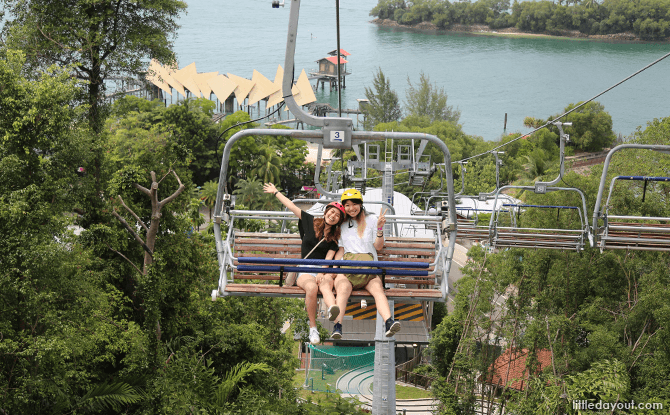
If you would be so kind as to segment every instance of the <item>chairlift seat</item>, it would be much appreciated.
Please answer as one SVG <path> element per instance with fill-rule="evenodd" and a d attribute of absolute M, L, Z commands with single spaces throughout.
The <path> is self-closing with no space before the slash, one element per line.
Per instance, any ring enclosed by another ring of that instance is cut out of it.
<path fill-rule="evenodd" d="M 644 176 L 617 176 L 612 178 L 607 199 L 604 205 L 602 203 L 611 159 L 615 152 L 625 149 L 648 150 L 670 154 L 670 146 L 666 145 L 632 144 L 621 144 L 610 150 L 607 155 L 604 163 L 593 215 L 593 229 L 597 239 L 597 243 L 601 250 L 608 249 L 622 249 L 652 251 L 670 251 L 670 217 L 656 217 L 613 215 L 609 214 L 608 209 L 613 191 L 614 185 L 617 180 L 631 180 L 644 182 L 644 188 L 642 198 L 643 202 L 648 182 L 670 182 L 670 177 Z M 603 226 L 599 225 L 599 220 L 603 220 Z"/>
<path fill-rule="evenodd" d="M 288 259 L 304 263 L 300 258 L 301 242 L 299 235 L 279 233 L 255 233 L 234 231 L 232 251 L 236 268 L 232 271 L 232 280 L 225 285 L 225 295 L 246 296 L 289 297 L 300 298 L 304 297 L 304 292 L 300 287 L 280 285 L 280 272 L 276 265 L 265 268 L 258 265 L 252 268 L 243 266 L 253 258 L 259 258 L 284 260 Z M 387 237 L 384 248 L 378 252 L 378 260 L 390 263 L 413 263 L 425 268 L 424 275 L 417 275 L 416 267 L 395 268 L 392 272 L 387 272 L 384 279 L 387 285 L 393 284 L 393 288 L 388 288 L 384 291 L 389 299 L 408 301 L 442 301 L 442 295 L 439 289 L 430 287 L 436 286 L 435 270 L 436 240 L 429 238 Z M 350 299 L 371 298 L 367 290 L 353 290 Z M 288 265 L 285 272 L 291 272 Z"/>
<path fill-rule="evenodd" d="M 612 178 L 609 194 L 605 206 L 607 211 L 603 214 L 604 226 L 598 229 L 598 245 L 601 250 L 610 249 L 644 250 L 653 251 L 670 251 L 670 218 L 623 215 L 610 215 L 607 210 L 610 205 L 610 201 L 614 185 L 617 180 L 642 181 L 646 184 L 642 198 L 644 202 L 647 182 L 670 182 L 670 177 L 646 176 L 617 176 Z"/>
<path fill-rule="evenodd" d="M 602 229 L 599 235 L 599 246 L 601 250 L 606 249 L 620 249 L 637 250 L 660 251 L 670 251 L 670 218 L 654 217 L 642 217 L 610 215 L 606 217 L 605 225 Z M 637 220 L 640 222 L 631 222 L 631 220 Z M 627 222 L 620 222 L 624 220 Z"/>
<path fill-rule="evenodd" d="M 508 208 L 512 213 L 516 210 L 523 208 L 558 209 L 561 210 L 576 210 L 580 218 L 582 227 L 577 229 L 523 228 L 516 226 L 516 221 L 512 219 L 512 226 L 499 226 L 496 221 L 491 230 L 490 239 L 491 246 L 494 248 L 521 248 L 567 250 L 574 251 L 579 251 L 584 250 L 585 240 L 589 235 L 589 230 L 585 220 L 585 216 L 580 208 L 576 206 L 544 205 L 525 204 L 503 204 L 502 208 Z M 499 213 L 498 209 L 495 214 Z"/>

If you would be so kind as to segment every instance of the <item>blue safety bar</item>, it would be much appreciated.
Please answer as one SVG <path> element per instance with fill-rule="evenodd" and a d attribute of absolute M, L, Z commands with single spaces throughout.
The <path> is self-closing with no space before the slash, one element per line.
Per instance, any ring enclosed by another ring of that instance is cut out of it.
<path fill-rule="evenodd" d="M 356 274 L 369 274 L 409 276 L 428 276 L 428 270 L 415 270 L 371 269 L 349 268 L 327 268 L 301 267 L 299 266 L 293 267 L 274 265 L 238 265 L 238 271 L 274 272 L 296 272 L 313 273 L 316 271 L 327 271 L 331 273 Z"/>
<path fill-rule="evenodd" d="M 646 181 L 659 181 L 670 182 L 670 177 L 664 177 L 642 176 L 617 176 L 616 179 L 621 180 L 625 180 Z"/>
<path fill-rule="evenodd" d="M 573 206 L 564 206 L 544 205 L 532 205 L 522 204 L 518 205 L 514 204 L 503 204 L 504 207 L 526 207 L 545 208 L 549 208 L 570 209 L 576 209 L 578 210 L 580 208 Z"/>
<path fill-rule="evenodd" d="M 239 257 L 237 261 L 241 264 L 245 263 L 280 265 L 290 264 L 295 265 L 344 266 L 351 266 L 389 268 L 420 268 L 427 269 L 430 265 L 426 263 L 406 262 L 382 261 L 364 261 L 342 260 L 303 259 L 289 258 L 284 259 L 256 257 Z M 315 268 L 309 268 L 312 272 Z"/>
<path fill-rule="evenodd" d="M 612 192 L 614 185 L 617 180 L 643 181 L 644 183 L 642 199 L 642 202 L 644 202 L 646 197 L 646 193 L 647 187 L 648 182 L 670 182 L 670 177 L 644 176 L 616 176 L 611 180 L 610 190 L 606 204 L 609 208 L 609 203 Z"/>

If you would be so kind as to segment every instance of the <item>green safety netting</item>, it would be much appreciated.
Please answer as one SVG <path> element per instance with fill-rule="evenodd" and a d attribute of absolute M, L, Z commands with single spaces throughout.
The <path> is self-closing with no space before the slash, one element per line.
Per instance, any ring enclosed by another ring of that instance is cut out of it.
<path fill-rule="evenodd" d="M 328 392 L 335 392 L 338 379 L 349 372 L 365 367 L 374 367 L 375 346 L 365 347 L 350 347 L 330 346 L 326 345 L 316 346 L 309 344 L 309 351 L 308 368 L 305 379 L 305 387 L 312 390 Z"/>

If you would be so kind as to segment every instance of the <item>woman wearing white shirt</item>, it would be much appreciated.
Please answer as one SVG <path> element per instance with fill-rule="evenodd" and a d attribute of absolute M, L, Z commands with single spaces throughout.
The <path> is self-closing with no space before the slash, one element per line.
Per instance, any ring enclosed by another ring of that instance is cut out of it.
<path fill-rule="evenodd" d="M 362 193 L 355 189 L 348 189 L 342 194 L 341 201 L 347 214 L 347 218 L 341 226 L 341 235 L 338 243 L 339 249 L 334 259 L 368 261 L 378 261 L 377 250 L 383 249 L 384 243 L 383 227 L 386 221 L 384 212 L 378 217 L 372 214 L 367 215 L 363 207 Z M 341 311 L 345 310 L 348 299 L 353 289 L 365 288 L 374 298 L 379 313 L 385 321 L 386 327 L 386 336 L 391 337 L 401 329 L 400 323 L 392 319 L 388 302 L 380 277 L 373 274 L 338 274 L 334 282 L 335 289 L 337 294 L 336 301 Z M 344 313 L 340 313 L 336 319 L 331 337 L 336 340 L 342 338 L 342 321 Z"/>

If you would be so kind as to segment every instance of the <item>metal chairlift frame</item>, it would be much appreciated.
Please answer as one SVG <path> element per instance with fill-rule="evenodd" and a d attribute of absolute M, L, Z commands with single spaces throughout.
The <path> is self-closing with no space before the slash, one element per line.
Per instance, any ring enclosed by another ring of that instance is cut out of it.
<path fill-rule="evenodd" d="M 427 210 L 428 204 L 428 199 L 420 195 L 423 195 L 433 196 L 441 194 L 447 195 L 448 194 L 441 191 L 444 187 L 444 176 L 441 170 L 440 175 L 440 187 L 436 190 L 416 192 L 413 195 L 411 201 L 413 210 L 413 206 L 417 205 L 416 197 L 419 195 L 419 201 L 424 198 L 426 201 L 426 209 L 423 211 L 419 211 L 428 214 Z M 437 168 L 442 166 L 442 164 L 435 164 L 434 167 Z M 461 192 L 455 194 L 457 197 L 463 190 L 462 186 Z M 415 214 L 416 211 L 412 210 L 411 213 Z"/>
<path fill-rule="evenodd" d="M 616 215 L 610 215 L 608 211 L 613 190 L 616 180 L 625 179 L 645 180 L 645 192 L 647 181 L 666 181 L 666 177 L 626 176 L 618 176 L 613 178 L 610 185 L 607 200 L 601 211 L 601 205 L 609 167 L 612 156 L 618 151 L 625 149 L 645 149 L 670 154 L 670 145 L 622 144 L 610 150 L 607 155 L 604 164 L 597 197 L 593 215 L 593 232 L 597 239 L 597 243 L 601 251 L 605 249 L 622 249 L 652 251 L 670 251 L 670 226 L 653 223 L 644 223 L 644 221 L 666 221 L 670 222 L 670 218 Z M 609 219 L 640 221 L 635 223 L 611 223 Z M 599 219 L 603 221 L 603 226 L 599 226 Z"/>
<path fill-rule="evenodd" d="M 491 215 L 489 226 L 490 232 L 490 244 L 492 248 L 505 247 L 538 248 L 581 251 L 584 247 L 585 237 L 589 240 L 590 246 L 594 246 L 594 240 L 586 216 L 586 199 L 584 194 L 581 190 L 574 188 L 554 187 L 562 179 L 564 172 L 564 156 L 565 144 L 570 137 L 563 132 L 562 125 L 570 126 L 572 123 L 554 122 L 560 133 L 560 167 L 559 176 L 554 180 L 547 182 L 538 181 L 532 186 L 517 186 L 509 185 L 498 188 L 495 194 L 494 208 L 495 212 Z M 557 229 L 529 228 L 518 228 L 513 214 L 511 227 L 501 227 L 498 223 L 498 212 L 497 203 L 501 192 L 507 189 L 516 189 L 531 190 L 537 194 L 543 194 L 555 191 L 572 191 L 578 193 L 582 200 L 582 208 L 572 206 L 532 205 L 518 205 L 514 204 L 506 207 L 514 207 L 518 209 L 526 207 L 569 209 L 574 209 L 578 210 L 582 228 L 573 230 Z"/>
<path fill-rule="evenodd" d="M 458 237 L 479 240 L 490 239 L 490 233 L 489 226 L 479 226 L 479 212 L 491 212 L 493 215 L 493 210 L 474 208 L 469 208 L 465 209 L 457 207 L 457 212 L 460 210 L 469 210 L 474 212 L 476 218 L 463 220 L 459 222 L 459 230 Z M 481 193 L 478 195 L 463 195 L 465 187 L 465 180 L 466 170 L 465 165 L 468 161 L 459 161 L 461 168 L 462 187 L 460 192 L 455 195 L 458 198 L 471 199 L 477 207 L 477 202 L 484 202 L 494 198 L 499 185 L 499 169 L 503 162 L 498 158 L 498 154 L 504 154 L 504 152 L 492 152 L 495 158 L 496 172 L 496 190 L 489 193 Z M 503 194 L 502 197 L 513 203 L 512 198 Z"/>
<path fill-rule="evenodd" d="M 447 176 L 447 192 L 452 195 L 447 202 L 444 210 L 447 215 L 439 221 L 437 238 L 439 242 L 439 250 L 436 254 L 436 267 L 441 271 L 440 292 L 442 301 L 446 301 L 448 290 L 448 278 L 455 246 L 457 226 L 455 214 L 455 204 L 450 152 L 445 143 L 436 136 L 422 133 L 382 132 L 353 131 L 353 120 L 349 118 L 335 117 L 316 117 L 305 112 L 297 104 L 292 94 L 295 49 L 296 45 L 300 0 L 292 0 L 290 10 L 284 75 L 282 86 L 285 102 L 298 121 L 321 128 L 317 130 L 288 130 L 250 129 L 237 132 L 226 142 L 222 159 L 215 207 L 214 230 L 220 273 L 218 289 L 212 293 L 212 298 L 226 295 L 225 289 L 229 272 L 235 268 L 231 245 L 235 218 L 245 213 L 231 209 L 232 196 L 226 190 L 227 185 L 229 160 L 232 147 L 239 139 L 252 135 L 279 136 L 287 136 L 305 141 L 319 144 L 319 165 L 322 148 L 347 149 L 354 145 L 391 139 L 418 139 L 432 142 L 443 152 Z M 384 338 L 383 320 L 378 315 L 375 339 L 375 373 L 373 401 L 373 414 L 395 414 L 395 377 L 394 338 Z M 315 175 L 315 183 L 320 192 L 332 200 L 337 197 L 333 193 L 324 191 L 319 182 L 318 175 Z M 222 238 L 221 221 L 228 222 L 229 230 L 225 243 Z M 269 212 L 246 212 L 251 215 L 270 216 Z M 410 216 L 407 220 L 416 222 L 418 218 Z M 435 221 L 436 217 L 428 217 L 427 220 Z M 274 215 L 287 212 L 273 212 Z M 445 244 L 441 243 L 445 236 Z M 393 305 L 390 300 L 391 310 Z"/>

